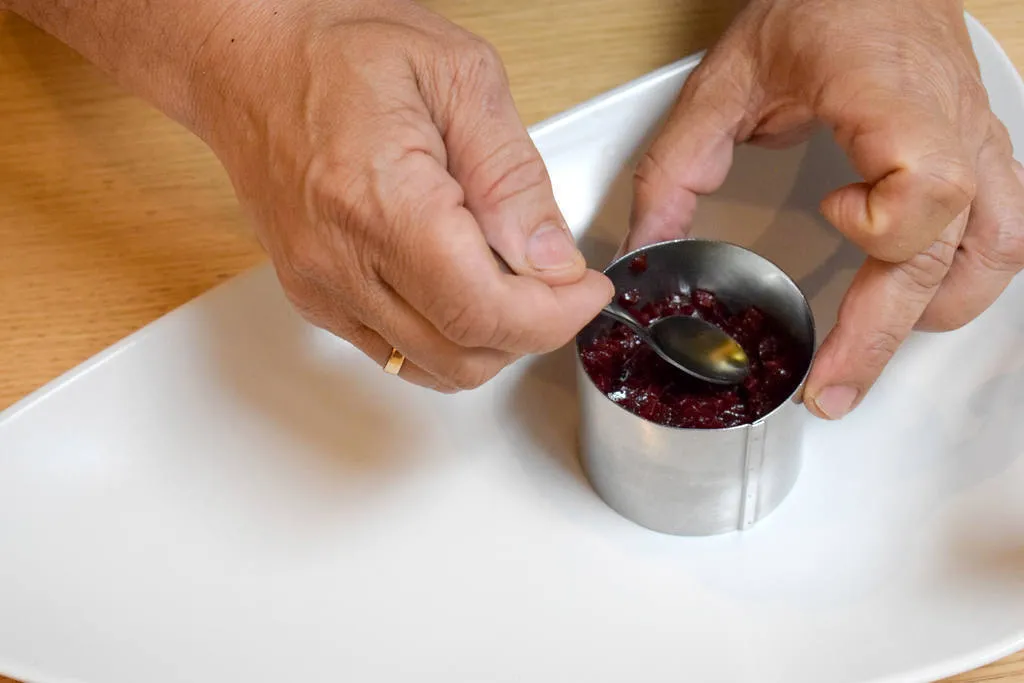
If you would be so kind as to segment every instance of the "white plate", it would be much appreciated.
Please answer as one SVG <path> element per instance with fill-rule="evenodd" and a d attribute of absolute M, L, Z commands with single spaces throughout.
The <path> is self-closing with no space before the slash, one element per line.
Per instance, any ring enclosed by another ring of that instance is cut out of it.
<path fill-rule="evenodd" d="M 1024 294 L 1018 281 L 989 313 L 961 332 L 911 339 L 857 415 L 839 424 L 811 423 L 803 475 L 788 502 L 753 532 L 707 539 L 672 538 L 646 531 L 613 514 L 585 485 L 575 461 L 575 400 L 568 352 L 520 363 L 481 391 L 446 398 L 393 381 L 348 346 L 299 322 L 265 267 L 232 281 L 166 317 L 2 414 L 0 428 L 0 671 L 36 682 L 132 683 L 329 681 L 466 683 L 665 682 L 847 683 L 925 681 L 987 663 L 1024 645 Z M 824 328 L 859 258 L 815 214 L 818 197 L 849 173 L 829 142 L 819 140 L 784 154 L 743 150 L 727 188 L 701 208 L 701 230 L 741 224 L 747 232 L 727 234 L 776 259 L 807 287 Z M 628 205 L 627 161 L 671 101 L 696 60 L 691 58 L 534 129 L 565 211 L 594 254 L 609 252 L 620 236 Z M 1008 59 L 979 25 L 971 27 L 995 109 L 1024 145 L 1024 90 Z"/>

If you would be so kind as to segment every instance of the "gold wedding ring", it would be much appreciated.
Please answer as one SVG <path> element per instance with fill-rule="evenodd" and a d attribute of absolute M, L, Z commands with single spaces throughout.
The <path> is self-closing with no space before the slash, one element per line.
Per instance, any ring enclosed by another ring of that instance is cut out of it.
<path fill-rule="evenodd" d="M 383 367 L 384 372 L 391 375 L 398 375 L 405 360 L 405 356 L 399 351 L 393 347 L 387 360 Z"/>

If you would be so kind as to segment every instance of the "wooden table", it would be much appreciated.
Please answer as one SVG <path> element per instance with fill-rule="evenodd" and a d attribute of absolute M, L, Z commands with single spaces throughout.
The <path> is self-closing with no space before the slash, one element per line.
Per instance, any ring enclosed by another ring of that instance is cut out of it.
<path fill-rule="evenodd" d="M 0 409 L 147 323 L 263 259 L 244 226 L 227 179 L 211 154 L 193 137 L 114 85 L 65 47 L 16 18 L 0 14 Z M 515 97 L 526 122 L 533 123 L 666 63 L 708 46 L 731 18 L 740 0 L 434 0 L 424 3 L 492 41 L 505 57 Z M 997 35 L 1019 68 L 1024 68 L 1024 11 L 1017 0 L 968 0 L 967 7 Z M 954 681 L 1024 682 L 1024 653 Z"/>

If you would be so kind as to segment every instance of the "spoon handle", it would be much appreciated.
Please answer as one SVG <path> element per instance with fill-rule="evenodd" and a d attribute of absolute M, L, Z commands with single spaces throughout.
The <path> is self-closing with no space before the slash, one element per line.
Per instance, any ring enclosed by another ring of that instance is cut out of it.
<path fill-rule="evenodd" d="M 643 337 L 648 337 L 648 330 L 643 326 L 616 302 L 613 301 L 604 307 L 600 313 L 630 327 L 635 332 Z"/>

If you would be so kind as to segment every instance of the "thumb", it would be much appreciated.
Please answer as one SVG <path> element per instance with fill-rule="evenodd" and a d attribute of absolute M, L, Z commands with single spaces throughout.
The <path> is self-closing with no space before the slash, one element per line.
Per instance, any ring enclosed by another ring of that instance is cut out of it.
<path fill-rule="evenodd" d="M 450 172 L 463 188 L 466 206 L 477 220 L 488 243 L 516 274 L 533 276 L 552 286 L 576 283 L 586 274 L 586 264 L 556 203 L 547 169 L 518 115 L 500 59 L 489 47 L 483 47 L 486 58 L 477 60 L 472 74 L 454 88 L 454 99 L 449 108 L 444 134 Z"/>
<path fill-rule="evenodd" d="M 753 80 L 744 51 L 720 45 L 689 77 L 665 126 L 638 164 L 634 178 L 634 202 L 630 230 L 623 250 L 628 251 L 656 242 L 684 237 L 688 234 L 699 195 L 711 194 L 722 186 L 732 164 L 735 145 L 747 118 Z"/>
<path fill-rule="evenodd" d="M 847 152 L 855 168 L 865 180 L 836 190 L 826 197 L 821 204 L 822 213 L 838 229 L 871 256 L 892 263 L 904 262 L 927 249 L 945 227 L 970 206 L 975 196 L 974 159 L 980 146 L 945 120 L 909 104 L 896 107 L 889 101 L 866 101 L 857 108 L 847 107 L 848 117 L 841 123 L 833 123 L 837 139 Z"/>

